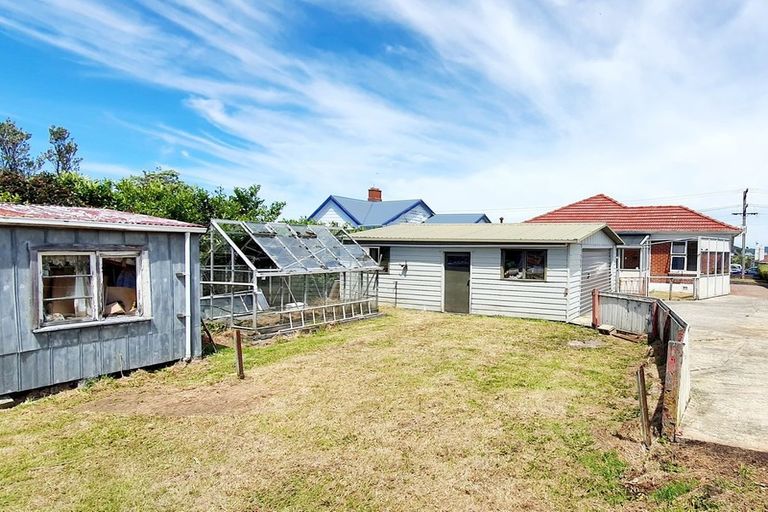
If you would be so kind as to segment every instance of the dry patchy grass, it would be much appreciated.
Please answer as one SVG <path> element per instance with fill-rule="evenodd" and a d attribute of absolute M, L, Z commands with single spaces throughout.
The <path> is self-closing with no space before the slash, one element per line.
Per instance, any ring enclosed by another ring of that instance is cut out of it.
<path fill-rule="evenodd" d="M 268 346 L 246 348 L 247 380 L 235 380 L 230 348 L 191 365 L 179 365 L 153 373 L 137 372 L 125 379 L 102 379 L 91 385 L 0 412 L 0 508 L 11 510 L 308 510 L 322 509 L 387 510 L 600 510 L 691 509 L 752 510 L 764 505 L 765 458 L 709 452 L 708 446 L 657 446 L 649 456 L 639 449 L 632 370 L 645 357 L 645 347 L 614 338 L 602 349 L 568 349 L 567 341 L 593 338 L 593 331 L 558 323 L 390 310 L 385 317 L 324 330 Z"/>

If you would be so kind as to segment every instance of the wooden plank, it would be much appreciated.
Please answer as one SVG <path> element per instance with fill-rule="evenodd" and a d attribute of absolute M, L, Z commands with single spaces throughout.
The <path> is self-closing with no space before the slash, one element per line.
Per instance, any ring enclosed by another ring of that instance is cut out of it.
<path fill-rule="evenodd" d="M 236 367 L 237 375 L 239 379 L 245 379 L 244 370 L 243 360 L 242 343 L 242 336 L 240 330 L 234 330 L 234 338 L 236 357 Z"/>
<path fill-rule="evenodd" d="M 0 395 L 13 392 L 20 390 L 19 381 L 19 355 L 15 353 L 11 354 L 5 355 L 0 355 Z"/>
<path fill-rule="evenodd" d="M 663 396 L 662 419 L 662 431 L 665 436 L 671 440 L 675 440 L 679 430 L 678 417 L 680 382 L 681 377 L 680 372 L 682 363 L 684 344 L 676 341 L 669 341 L 667 351 L 666 371 L 665 376 Z"/>
<path fill-rule="evenodd" d="M 16 284 L 14 268 L 14 249 L 12 233 L 12 229 L 0 228 L 0 355 L 14 354 L 19 351 L 19 342 L 16 303 Z"/>
<path fill-rule="evenodd" d="M 652 441 L 651 436 L 651 430 L 647 397 L 647 391 L 645 377 L 645 368 L 642 364 L 638 369 L 636 373 L 641 419 L 641 432 L 643 436 L 643 443 L 646 449 L 649 449 Z"/>

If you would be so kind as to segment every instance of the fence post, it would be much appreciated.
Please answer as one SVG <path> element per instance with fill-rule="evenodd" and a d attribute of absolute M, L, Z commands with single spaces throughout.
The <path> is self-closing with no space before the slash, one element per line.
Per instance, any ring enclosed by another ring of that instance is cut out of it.
<path fill-rule="evenodd" d="M 650 335 L 650 341 L 652 342 L 658 339 L 659 334 L 658 329 L 658 304 L 655 300 L 651 306 L 651 321 L 652 323 Z"/>
<path fill-rule="evenodd" d="M 665 376 L 663 396 L 662 419 L 662 432 L 669 440 L 675 440 L 679 426 L 677 424 L 679 401 L 680 379 L 681 379 L 680 372 L 682 364 L 683 350 L 683 343 L 670 340 L 668 344 Z"/>
<path fill-rule="evenodd" d="M 592 294 L 592 327 L 597 328 L 600 324 L 600 304 L 599 289 L 593 289 Z"/>
<path fill-rule="evenodd" d="M 643 438 L 643 443 L 646 449 L 650 449 L 651 443 L 651 432 L 648 407 L 644 365 L 641 365 L 637 370 L 636 374 L 641 416 L 641 430 Z"/>
<path fill-rule="evenodd" d="M 244 379 L 244 370 L 243 359 L 242 346 L 241 331 L 236 329 L 234 332 L 234 337 L 236 356 L 237 375 L 239 379 Z"/>

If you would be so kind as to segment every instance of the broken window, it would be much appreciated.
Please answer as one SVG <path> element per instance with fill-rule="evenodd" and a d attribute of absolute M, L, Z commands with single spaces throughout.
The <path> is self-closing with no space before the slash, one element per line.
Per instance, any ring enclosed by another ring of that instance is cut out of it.
<path fill-rule="evenodd" d="M 96 321 L 114 317 L 143 316 L 147 310 L 141 283 L 149 280 L 142 278 L 142 274 L 148 271 L 142 251 L 103 252 L 95 251 L 82 252 L 39 252 L 40 282 L 39 302 L 40 314 L 40 325 L 45 326 L 87 321 Z"/>
<path fill-rule="evenodd" d="M 101 284 L 103 291 L 103 306 L 102 313 L 104 317 L 109 317 L 123 315 L 133 316 L 140 315 L 138 300 L 137 274 L 137 263 L 139 259 L 139 253 L 124 253 L 120 254 L 103 254 L 99 256 L 101 264 Z"/>
<path fill-rule="evenodd" d="M 382 272 L 387 273 L 389 272 L 390 254 L 390 247 L 384 246 L 386 247 L 371 247 L 369 250 L 369 254 L 372 259 L 382 268 Z"/>
<path fill-rule="evenodd" d="M 547 250 L 502 250 L 502 278 L 512 280 L 545 280 L 546 258 Z"/>
<path fill-rule="evenodd" d="M 94 260 L 93 255 L 85 254 L 46 254 L 41 256 L 41 306 L 44 323 L 92 320 L 95 318 L 93 276 Z"/>

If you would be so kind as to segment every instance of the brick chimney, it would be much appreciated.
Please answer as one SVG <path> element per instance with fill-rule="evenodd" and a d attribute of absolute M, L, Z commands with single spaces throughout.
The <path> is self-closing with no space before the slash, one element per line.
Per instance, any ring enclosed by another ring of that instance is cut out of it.
<path fill-rule="evenodd" d="M 382 200 L 382 193 L 380 189 L 375 187 L 372 187 L 368 189 L 368 201 L 377 202 L 381 202 Z"/>

